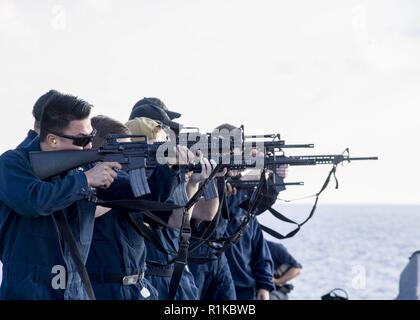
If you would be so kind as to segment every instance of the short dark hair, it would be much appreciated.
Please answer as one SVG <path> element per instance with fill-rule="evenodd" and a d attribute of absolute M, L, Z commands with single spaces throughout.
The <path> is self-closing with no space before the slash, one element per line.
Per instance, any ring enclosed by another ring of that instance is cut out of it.
<path fill-rule="evenodd" d="M 42 113 L 46 104 L 51 97 L 57 94 L 61 94 L 59 92 L 53 89 L 52 89 L 47 92 L 39 97 L 35 103 L 32 110 L 32 114 L 35 119 L 34 128 L 34 129 L 38 129 L 40 128 L 40 124 Z"/>
<path fill-rule="evenodd" d="M 83 120 L 89 117 L 91 111 L 92 105 L 76 96 L 58 93 L 51 96 L 46 103 L 41 117 L 40 128 L 40 140 L 44 142 L 48 134 L 53 132 L 62 133 L 69 125 L 71 121 L 79 120 Z"/>
<path fill-rule="evenodd" d="M 96 134 L 93 140 L 92 144 L 93 148 L 97 148 L 101 146 L 105 139 L 109 134 L 129 134 L 130 132 L 128 128 L 122 123 L 116 120 L 103 115 L 99 115 L 92 118 L 91 121 L 92 127 L 96 130 Z"/>

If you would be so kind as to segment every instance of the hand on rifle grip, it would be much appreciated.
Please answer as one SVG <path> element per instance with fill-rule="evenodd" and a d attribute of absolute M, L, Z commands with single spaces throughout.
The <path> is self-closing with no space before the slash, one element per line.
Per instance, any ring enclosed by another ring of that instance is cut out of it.
<path fill-rule="evenodd" d="M 278 167 L 277 165 L 275 171 L 278 176 L 284 179 L 287 178 L 288 174 L 288 170 L 289 166 L 287 165 L 279 165 Z"/>
<path fill-rule="evenodd" d="M 112 184 L 114 180 L 117 176 L 116 170 L 121 170 L 122 168 L 120 164 L 116 162 L 104 162 L 95 166 L 91 169 L 85 172 L 88 184 L 89 187 L 104 188 L 108 188 Z"/>

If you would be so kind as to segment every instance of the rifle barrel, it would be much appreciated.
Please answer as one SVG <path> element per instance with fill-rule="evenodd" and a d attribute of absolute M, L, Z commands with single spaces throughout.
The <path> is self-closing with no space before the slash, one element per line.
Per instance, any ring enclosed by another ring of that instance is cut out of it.
<path fill-rule="evenodd" d="M 314 148 L 314 144 L 286 144 L 280 147 L 281 148 Z"/>
<path fill-rule="evenodd" d="M 352 161 L 367 160 L 378 160 L 378 157 L 351 157 L 346 160 L 348 161 Z"/>

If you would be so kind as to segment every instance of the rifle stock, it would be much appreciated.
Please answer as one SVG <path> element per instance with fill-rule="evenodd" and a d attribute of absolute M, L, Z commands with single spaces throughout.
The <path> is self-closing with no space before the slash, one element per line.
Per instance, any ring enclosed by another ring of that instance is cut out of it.
<path fill-rule="evenodd" d="M 43 180 L 56 176 L 64 172 L 95 162 L 100 161 L 104 157 L 97 150 L 94 149 L 90 150 L 77 150 L 42 152 L 43 151 L 30 152 L 30 162 L 35 176 Z"/>

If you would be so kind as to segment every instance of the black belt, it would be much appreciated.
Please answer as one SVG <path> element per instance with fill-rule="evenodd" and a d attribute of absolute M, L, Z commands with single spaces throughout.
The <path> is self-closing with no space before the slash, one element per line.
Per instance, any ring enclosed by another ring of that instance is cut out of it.
<path fill-rule="evenodd" d="M 100 282 L 107 283 L 105 282 L 114 283 L 119 283 L 125 285 L 134 285 L 143 280 L 144 278 L 144 273 L 142 273 L 131 275 L 125 275 L 125 276 L 118 274 L 110 274 L 102 273 L 104 274 L 94 273 L 90 273 L 89 276 L 92 282 Z"/>
<path fill-rule="evenodd" d="M 173 269 L 169 269 L 166 267 L 162 266 L 157 266 L 147 265 L 147 269 L 146 274 L 148 276 L 170 277 L 172 277 L 173 271 Z"/>

